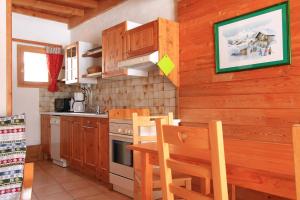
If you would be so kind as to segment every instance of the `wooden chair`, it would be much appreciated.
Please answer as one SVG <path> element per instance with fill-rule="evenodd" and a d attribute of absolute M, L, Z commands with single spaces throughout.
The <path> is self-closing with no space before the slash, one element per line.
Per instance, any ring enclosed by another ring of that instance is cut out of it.
<path fill-rule="evenodd" d="M 294 160 L 295 175 L 296 191 L 296 200 L 300 200 L 300 124 L 296 124 L 298 125 L 294 125 L 293 128 L 292 135 L 293 133 L 293 142 Z"/>
<path fill-rule="evenodd" d="M 139 117 L 137 113 L 133 113 L 133 144 L 136 144 L 148 142 L 157 142 L 156 125 L 155 120 L 160 118 L 163 124 L 173 124 L 173 113 L 170 113 L 166 116 L 140 116 Z M 140 173 L 141 175 L 141 163 L 140 156 L 138 152 L 134 152 L 134 158 L 135 180 L 135 188 L 139 188 L 141 184 Z M 176 185 L 186 187 L 187 189 L 191 189 L 191 177 L 184 176 L 176 174 L 173 181 L 174 181 Z M 159 167 L 153 167 L 153 184 L 152 186 L 153 190 L 161 190 L 160 171 Z M 135 199 L 139 199 L 139 192 L 135 191 Z M 145 135 L 141 134 L 145 132 Z"/>
<path fill-rule="evenodd" d="M 174 195 L 189 200 L 209 200 L 213 199 L 220 200 L 228 200 L 228 194 L 226 172 L 222 127 L 222 123 L 219 121 L 211 121 L 209 124 L 209 129 L 205 128 L 178 126 L 163 125 L 162 120 L 158 119 L 156 121 L 158 140 L 159 160 L 162 174 L 161 179 L 163 191 L 163 200 L 174 200 Z M 187 174 L 192 176 L 210 178 L 213 180 L 213 187 L 214 193 L 213 198 L 204 194 L 186 189 L 185 188 L 176 186 L 172 180 L 172 174 L 173 170 Z M 198 165 L 192 164 L 192 160 L 205 151 L 210 152 L 211 161 L 211 165 L 207 164 Z M 170 158 L 170 149 L 178 154 L 178 153 L 182 153 L 183 158 L 189 158 L 182 161 L 177 160 L 174 158 Z"/>
<path fill-rule="evenodd" d="M 33 179 L 34 173 L 34 163 L 26 163 L 24 166 L 24 172 L 23 183 L 22 187 L 21 196 L 20 200 L 31 200 L 32 194 Z"/>

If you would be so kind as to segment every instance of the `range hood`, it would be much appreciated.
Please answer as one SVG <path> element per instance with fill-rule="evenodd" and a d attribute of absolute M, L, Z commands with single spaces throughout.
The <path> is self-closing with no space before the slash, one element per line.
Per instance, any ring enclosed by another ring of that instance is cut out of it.
<path fill-rule="evenodd" d="M 119 62 L 118 65 L 119 68 L 123 68 L 140 71 L 146 72 L 148 76 L 148 71 L 150 71 L 156 68 L 156 64 L 158 63 L 159 55 L 158 51 L 155 52 L 142 56 L 137 57 L 125 60 Z"/>

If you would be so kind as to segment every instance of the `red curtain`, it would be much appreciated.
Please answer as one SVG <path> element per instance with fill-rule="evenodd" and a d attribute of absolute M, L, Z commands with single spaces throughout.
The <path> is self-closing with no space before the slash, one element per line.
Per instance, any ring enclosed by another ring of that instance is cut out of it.
<path fill-rule="evenodd" d="M 61 54 L 62 50 L 61 48 L 47 48 L 46 51 L 49 74 L 50 74 L 49 78 L 49 84 L 48 91 L 53 92 L 54 92 L 58 91 L 57 82 L 58 77 L 61 69 L 62 67 L 63 59 L 63 55 Z"/>

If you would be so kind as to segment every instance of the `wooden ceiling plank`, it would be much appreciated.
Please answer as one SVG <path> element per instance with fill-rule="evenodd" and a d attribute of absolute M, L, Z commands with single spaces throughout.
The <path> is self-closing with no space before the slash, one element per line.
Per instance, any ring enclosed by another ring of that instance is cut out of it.
<path fill-rule="evenodd" d="M 127 0 L 102 0 L 98 2 L 98 7 L 95 9 L 91 9 L 87 12 L 86 12 L 85 16 L 81 17 L 71 17 L 69 23 L 69 29 L 73 28 L 78 25 L 89 19 L 90 19 L 104 12 L 121 3 Z"/>
<path fill-rule="evenodd" d="M 94 0 L 52 0 L 55 2 L 67 5 L 73 6 L 77 6 L 87 8 L 97 8 L 98 4 L 98 1 Z"/>
<path fill-rule="evenodd" d="M 13 6 L 12 11 L 18 13 L 30 16 L 46 19 L 50 20 L 64 23 L 68 23 L 69 21 L 69 19 L 67 18 L 61 17 L 54 15 L 43 13 L 31 10 L 30 9 L 20 8 Z"/>
<path fill-rule="evenodd" d="M 83 17 L 84 15 L 84 10 L 82 9 L 74 8 L 66 6 L 64 6 L 53 3 L 43 1 L 35 0 L 13 0 L 13 5 L 20 6 L 29 7 L 33 9 L 38 9 L 62 14 L 75 16 L 79 16 Z"/>

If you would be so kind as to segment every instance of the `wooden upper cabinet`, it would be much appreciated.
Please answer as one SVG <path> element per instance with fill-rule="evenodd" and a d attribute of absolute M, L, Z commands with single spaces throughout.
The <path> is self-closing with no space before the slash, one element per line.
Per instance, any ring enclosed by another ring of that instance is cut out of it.
<path fill-rule="evenodd" d="M 96 60 L 93 58 L 88 57 L 84 57 L 83 54 L 87 51 L 95 47 L 92 43 L 85 42 L 79 41 L 67 46 L 65 49 L 65 78 L 66 84 L 79 84 L 83 83 L 90 84 L 95 84 L 98 82 L 94 79 L 86 78 L 83 77 L 83 75 L 87 74 L 87 68 L 88 68 L 96 64 Z"/>
<path fill-rule="evenodd" d="M 126 32 L 125 36 L 126 44 L 126 59 L 150 53 L 156 51 L 158 51 L 158 21 L 154 21 L 152 22 L 151 22 L 133 29 Z"/>
<path fill-rule="evenodd" d="M 126 22 L 122 23 L 103 31 L 102 36 L 102 46 L 103 50 L 102 55 L 102 65 L 103 77 L 108 77 L 126 73 L 124 71 L 124 70 L 118 68 L 118 61 L 122 60 L 124 56 L 124 35 L 127 27 Z"/>
<path fill-rule="evenodd" d="M 102 45 L 103 51 L 102 64 L 103 78 L 106 78 L 118 76 L 146 76 L 149 74 L 143 70 L 135 66 L 132 68 L 124 66 L 126 69 L 118 67 L 118 62 L 141 56 L 158 51 L 159 60 L 165 56 L 169 56 L 173 62 L 175 66 L 172 72 L 167 77 L 175 86 L 179 87 L 179 24 L 176 22 L 160 18 L 157 19 L 157 20 L 141 25 L 130 22 L 124 22 L 120 24 L 103 31 L 102 36 Z M 161 71 L 160 75 L 164 75 Z"/>

